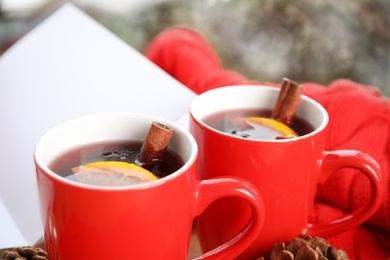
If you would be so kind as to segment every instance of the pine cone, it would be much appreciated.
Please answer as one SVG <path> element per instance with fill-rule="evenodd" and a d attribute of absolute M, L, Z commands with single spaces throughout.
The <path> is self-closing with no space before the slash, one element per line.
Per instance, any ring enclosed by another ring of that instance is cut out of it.
<path fill-rule="evenodd" d="M 0 259 L 1 260 L 48 260 L 48 257 L 46 251 L 40 248 L 35 247 L 31 246 L 26 246 L 22 247 L 19 247 L 11 249 L 13 250 L 8 250 L 4 251 Z"/>
<path fill-rule="evenodd" d="M 312 237 L 306 234 L 302 234 L 288 242 L 282 243 L 278 243 L 274 244 L 273 248 L 269 257 L 268 258 L 261 257 L 256 260 L 263 260 L 267 259 L 270 260 L 348 260 L 347 253 L 343 250 L 339 250 L 329 245 L 328 241 L 326 239 L 318 237 Z"/>

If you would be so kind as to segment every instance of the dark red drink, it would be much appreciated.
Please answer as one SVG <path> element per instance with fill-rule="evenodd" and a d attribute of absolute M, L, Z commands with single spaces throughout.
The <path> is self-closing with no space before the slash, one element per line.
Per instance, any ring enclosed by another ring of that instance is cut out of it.
<path fill-rule="evenodd" d="M 65 152 L 53 160 L 49 166 L 51 170 L 63 177 L 76 181 L 75 175 L 71 168 L 95 162 L 110 161 L 133 163 L 143 168 L 148 170 L 160 178 L 168 175 L 174 172 L 184 165 L 183 160 L 170 149 L 168 148 L 162 160 L 157 160 L 146 163 L 142 163 L 137 159 L 139 151 L 143 143 L 139 141 L 124 141 L 118 142 L 105 142 L 89 144 L 84 146 L 74 148 Z M 117 185 L 125 185 L 127 184 L 116 181 Z"/>
<path fill-rule="evenodd" d="M 244 138 L 252 139 L 267 140 L 274 140 L 280 138 L 280 133 L 268 127 L 259 125 L 260 124 L 255 125 L 253 124 L 249 125 L 244 119 L 250 117 L 261 117 L 270 118 L 273 111 L 266 109 L 238 109 L 236 110 L 232 110 L 220 112 L 207 117 L 203 120 L 206 124 L 215 129 L 220 131 Z M 308 122 L 296 115 L 292 128 L 299 136 L 307 134 L 314 131 L 314 127 Z"/>

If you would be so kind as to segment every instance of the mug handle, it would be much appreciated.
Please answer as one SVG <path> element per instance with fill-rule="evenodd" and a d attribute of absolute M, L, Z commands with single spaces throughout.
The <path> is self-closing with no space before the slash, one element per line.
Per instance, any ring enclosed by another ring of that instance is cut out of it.
<path fill-rule="evenodd" d="M 264 219 L 265 215 L 263 198 L 254 186 L 244 179 L 225 177 L 227 178 L 221 177 L 217 178 L 213 178 L 200 181 L 196 189 L 193 194 L 195 205 L 194 216 L 198 216 L 213 202 L 218 199 L 225 197 L 237 197 L 246 201 L 249 205 L 251 209 L 251 217 L 243 229 L 235 237 L 218 247 L 195 258 L 193 260 L 204 259 L 233 259 L 246 250 L 257 237 L 264 223 Z"/>
<path fill-rule="evenodd" d="M 343 168 L 354 168 L 359 170 L 367 176 L 372 186 L 372 192 L 371 197 L 367 204 L 360 208 L 348 214 L 341 219 L 334 220 L 328 223 L 313 224 L 307 228 L 307 233 L 313 236 L 328 237 L 338 234 L 353 228 L 363 223 L 375 213 L 381 205 L 384 198 L 384 184 L 382 173 L 379 165 L 370 155 L 354 150 L 339 150 L 337 151 L 325 152 L 324 158 L 321 162 L 320 183 L 325 181 L 333 173 L 337 170 Z"/>

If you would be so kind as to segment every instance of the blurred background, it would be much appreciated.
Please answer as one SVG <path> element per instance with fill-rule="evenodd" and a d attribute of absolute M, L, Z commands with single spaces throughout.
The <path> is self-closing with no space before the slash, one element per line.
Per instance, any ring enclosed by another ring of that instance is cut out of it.
<path fill-rule="evenodd" d="M 300 82 L 310 81 L 325 85 L 338 78 L 348 78 L 363 84 L 379 87 L 385 96 L 390 97 L 390 14 L 390 0 L 341 0 L 337 1 L 325 0 L 320 1 L 304 0 L 298 1 L 282 0 L 145 0 L 73 0 L 69 2 L 74 4 L 139 51 L 143 52 L 152 38 L 164 29 L 174 26 L 189 26 L 202 32 L 219 56 L 225 68 L 237 71 L 249 78 L 261 82 L 280 82 L 284 76 Z M 61 0 L 0 0 L 0 55 L 18 39 L 65 2 Z"/>

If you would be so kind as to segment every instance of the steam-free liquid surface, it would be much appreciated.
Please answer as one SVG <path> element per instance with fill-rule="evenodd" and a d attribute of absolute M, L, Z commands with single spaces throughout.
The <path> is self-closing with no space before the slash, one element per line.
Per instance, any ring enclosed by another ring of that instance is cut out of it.
<path fill-rule="evenodd" d="M 108 161 L 113 161 L 133 163 L 142 167 L 148 170 L 160 178 L 168 175 L 179 169 L 184 164 L 181 158 L 170 149 L 168 148 L 163 159 L 154 161 L 149 163 L 143 163 L 137 160 L 139 151 L 142 145 L 142 142 L 134 142 L 123 141 L 121 142 L 105 142 L 90 144 L 84 146 L 76 147 L 65 152 L 56 158 L 50 163 L 49 168 L 60 176 L 75 181 L 79 181 L 71 169 L 78 166 L 88 164 L 93 162 Z M 127 181 L 121 182 L 119 176 L 111 174 L 112 178 L 110 181 L 110 185 L 125 185 L 129 183 Z"/>
<path fill-rule="evenodd" d="M 244 119 L 248 117 L 263 117 L 270 118 L 273 111 L 266 109 L 239 109 L 237 110 L 230 110 L 216 113 L 203 119 L 204 122 L 211 127 L 222 132 L 248 139 L 267 140 L 275 140 L 281 138 L 281 133 L 269 127 L 259 124 L 253 124 L 255 123 L 248 124 Z M 299 117 L 295 117 L 292 129 L 301 136 L 314 131 L 314 127 L 307 121 Z"/>

